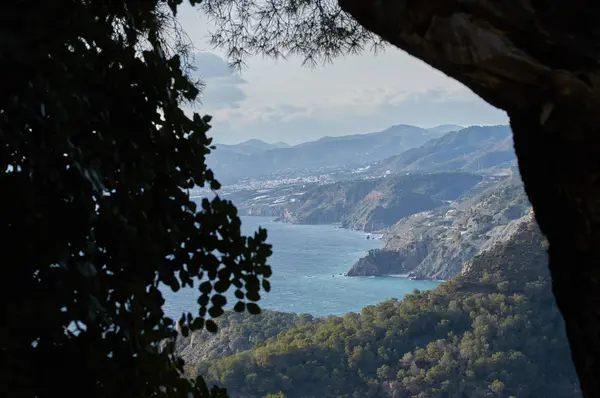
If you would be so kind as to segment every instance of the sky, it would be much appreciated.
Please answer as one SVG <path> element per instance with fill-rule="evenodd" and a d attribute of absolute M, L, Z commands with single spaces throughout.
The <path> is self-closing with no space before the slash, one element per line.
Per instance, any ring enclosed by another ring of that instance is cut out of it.
<path fill-rule="evenodd" d="M 454 124 L 462 126 L 508 124 L 506 113 L 489 105 L 461 84 L 413 57 L 393 47 L 388 47 L 384 53 L 376 55 L 369 52 L 358 55 L 338 58 L 333 63 L 312 68 L 303 66 L 300 57 L 276 61 L 259 56 L 248 59 L 246 67 L 238 73 L 230 69 L 222 51 L 215 49 L 208 44 L 210 25 L 199 11 L 187 5 L 180 8 L 177 18 L 197 49 L 194 56 L 195 73 L 205 84 L 200 105 L 194 111 L 213 116 L 211 134 L 217 143 L 232 144 L 255 138 L 270 142 L 283 141 L 292 145 L 324 137 L 380 131 L 395 124 L 407 124 L 422 127 L 431 127 L 443 124 Z"/>

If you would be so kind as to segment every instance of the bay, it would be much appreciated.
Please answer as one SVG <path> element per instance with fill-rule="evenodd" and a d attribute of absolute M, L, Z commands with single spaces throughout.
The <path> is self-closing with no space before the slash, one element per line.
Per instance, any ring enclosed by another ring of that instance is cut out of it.
<path fill-rule="evenodd" d="M 362 232 L 347 230 L 331 225 L 298 225 L 276 222 L 271 218 L 261 217 L 241 217 L 243 233 L 250 235 L 260 226 L 266 228 L 268 232 L 267 242 L 273 245 L 273 254 L 268 261 L 274 271 L 270 279 L 272 289 L 269 293 L 263 292 L 259 304 L 262 308 L 287 312 L 309 313 L 315 316 L 342 315 L 348 312 L 359 312 L 363 307 L 383 301 L 390 298 L 401 298 L 415 289 L 424 290 L 434 288 L 440 282 L 411 280 L 401 277 L 347 277 L 343 275 L 356 261 L 371 249 L 380 248 L 381 240 L 366 239 L 366 234 Z M 166 314 L 176 317 L 187 311 L 197 312 L 197 290 L 185 289 L 175 294 L 163 287 L 166 302 L 164 306 Z"/>

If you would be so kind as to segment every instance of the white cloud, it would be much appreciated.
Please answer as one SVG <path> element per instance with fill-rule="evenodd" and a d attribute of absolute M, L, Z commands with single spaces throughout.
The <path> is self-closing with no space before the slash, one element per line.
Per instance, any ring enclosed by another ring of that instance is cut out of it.
<path fill-rule="evenodd" d="M 231 143 L 253 138 L 294 143 L 315 139 L 322 136 L 377 131 L 394 124 L 411 124 L 426 127 L 442 124 L 498 124 L 508 122 L 505 113 L 490 106 L 456 81 L 401 51 L 391 48 L 385 53 L 377 56 L 368 53 L 340 58 L 332 64 L 311 69 L 301 66 L 301 60 L 295 57 L 277 62 L 259 57 L 249 59 L 241 77 L 230 70 L 218 50 L 210 50 L 213 54 L 203 56 L 198 62 L 199 71 L 204 74 L 206 85 L 202 110 L 213 115 L 213 135 L 217 142 Z M 188 7 L 183 7 L 179 18 L 195 45 L 206 53 L 209 25 L 200 13 Z"/>
<path fill-rule="evenodd" d="M 344 102 L 321 103 L 313 105 L 299 106 L 291 104 L 260 106 L 244 103 L 239 109 L 223 109 L 213 113 L 213 135 L 218 142 L 237 142 L 242 137 L 257 137 L 272 142 L 281 140 L 291 143 L 313 140 L 326 135 L 332 136 L 377 131 L 382 130 L 394 124 L 409 124 L 426 127 L 444 124 L 470 125 L 475 124 L 503 124 L 507 122 L 505 114 L 487 104 L 465 89 L 454 92 L 439 89 L 416 93 L 381 93 L 375 90 L 350 97 Z"/>
<path fill-rule="evenodd" d="M 205 85 L 201 95 L 201 101 L 203 106 L 210 109 L 233 108 L 239 107 L 240 102 L 244 101 L 247 96 L 239 86 L 247 83 L 236 72 L 232 70 L 224 59 L 215 54 L 207 52 L 198 52 L 193 55 L 193 65 L 195 70 L 191 73 L 196 77 L 200 79 Z"/>

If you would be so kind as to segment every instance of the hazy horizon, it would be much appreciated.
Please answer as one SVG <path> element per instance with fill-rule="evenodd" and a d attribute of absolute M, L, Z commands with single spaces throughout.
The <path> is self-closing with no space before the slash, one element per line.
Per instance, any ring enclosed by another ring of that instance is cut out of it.
<path fill-rule="evenodd" d="M 222 52 L 207 45 L 210 25 L 200 12 L 187 5 L 182 7 L 177 17 L 196 48 L 194 64 L 197 68 L 196 74 L 205 84 L 201 105 L 194 110 L 213 116 L 211 135 L 219 144 L 235 144 L 254 138 L 270 143 L 281 141 L 294 145 L 323 137 L 375 132 L 396 124 L 407 124 L 425 128 L 445 124 L 453 124 L 462 126 L 508 124 L 506 113 L 488 104 L 461 84 L 404 52 L 391 47 L 378 56 L 368 52 L 359 55 L 342 57 L 327 65 L 320 65 L 313 69 L 301 66 L 302 60 L 297 57 L 277 61 L 256 56 L 248 58 L 246 67 L 239 73 L 232 70 Z"/>
<path fill-rule="evenodd" d="M 377 131 L 353 132 L 344 133 L 336 135 L 325 135 L 311 139 L 292 143 L 284 140 L 279 140 L 275 139 L 271 140 L 258 137 L 249 137 L 236 142 L 220 142 L 216 139 L 214 139 L 213 144 L 218 145 L 239 145 L 254 140 L 258 140 L 268 144 L 284 144 L 294 146 L 304 143 L 316 141 L 323 138 L 332 137 L 339 137 L 375 133 L 383 131 L 387 128 L 397 125 L 408 125 L 405 123 L 397 123 Z M 469 124 L 457 126 L 461 128 L 465 128 L 475 126 L 485 126 L 504 125 L 508 125 L 508 123 L 492 123 L 488 124 Z M 431 126 L 426 126 L 410 125 L 412 126 L 427 129 L 432 129 L 444 126 L 455 125 L 451 123 L 445 123 L 443 124 L 438 124 Z"/>

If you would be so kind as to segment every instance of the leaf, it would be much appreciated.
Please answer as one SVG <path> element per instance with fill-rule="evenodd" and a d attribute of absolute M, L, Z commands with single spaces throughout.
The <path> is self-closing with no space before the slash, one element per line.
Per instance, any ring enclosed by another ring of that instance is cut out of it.
<path fill-rule="evenodd" d="M 241 301 L 238 301 L 234 306 L 234 308 L 233 308 L 235 312 L 244 312 L 244 311 L 246 307 L 245 303 Z"/>
<path fill-rule="evenodd" d="M 201 375 L 198 375 L 195 380 L 195 384 L 198 389 L 199 389 L 201 396 L 208 396 L 209 392 L 208 388 L 204 379 Z"/>
<path fill-rule="evenodd" d="M 199 289 L 199 291 L 205 294 L 207 294 L 211 293 L 212 289 L 212 284 L 209 282 L 207 281 L 200 284 Z"/>
<path fill-rule="evenodd" d="M 182 327 L 181 325 L 181 333 L 183 337 L 187 337 L 189 334 L 189 330 L 188 326 L 183 325 Z"/>
<path fill-rule="evenodd" d="M 199 317 L 198 317 L 194 319 L 191 325 L 190 325 L 192 330 L 199 330 L 203 328 L 204 324 L 204 319 Z"/>
<path fill-rule="evenodd" d="M 262 282 L 263 288 L 266 292 L 269 292 L 271 288 L 270 282 L 268 280 L 264 279 L 263 280 Z"/>
<path fill-rule="evenodd" d="M 209 297 L 206 295 L 201 295 L 197 300 L 198 304 L 203 307 L 207 305 L 209 301 Z"/>
<path fill-rule="evenodd" d="M 254 303 L 247 303 L 246 306 L 247 309 L 250 314 L 257 315 L 261 313 L 261 311 L 258 305 Z"/>
<path fill-rule="evenodd" d="M 247 291 L 246 294 L 246 296 L 249 300 L 254 301 L 258 301 L 260 300 L 260 296 L 258 292 L 254 291 Z"/>
<path fill-rule="evenodd" d="M 173 278 L 171 282 L 170 286 L 173 292 L 177 292 L 180 290 L 180 286 L 179 281 L 175 278 Z"/>
<path fill-rule="evenodd" d="M 216 282 L 214 286 L 214 290 L 219 293 L 222 293 L 226 291 L 231 285 L 231 284 L 229 281 L 225 280 L 220 280 Z"/>
<path fill-rule="evenodd" d="M 206 320 L 205 324 L 206 330 L 212 333 L 216 333 L 218 328 L 217 327 L 216 323 L 212 320 L 208 319 L 210 320 Z"/>
<path fill-rule="evenodd" d="M 222 307 L 216 307 L 212 306 L 208 311 L 209 315 L 213 318 L 216 318 L 220 316 L 224 313 L 224 311 Z"/>
<path fill-rule="evenodd" d="M 262 267 L 262 275 L 267 278 L 270 278 L 268 277 L 272 276 L 272 270 L 270 266 L 266 266 Z"/>
<path fill-rule="evenodd" d="M 220 307 L 224 307 L 226 305 L 227 301 L 226 297 L 222 295 L 214 295 L 213 297 L 212 295 L 211 302 L 212 302 L 214 306 Z"/>

